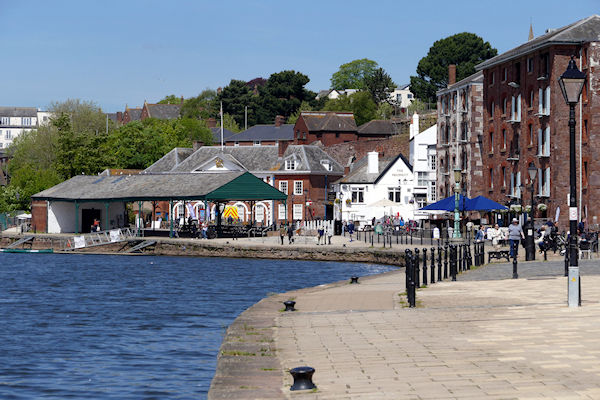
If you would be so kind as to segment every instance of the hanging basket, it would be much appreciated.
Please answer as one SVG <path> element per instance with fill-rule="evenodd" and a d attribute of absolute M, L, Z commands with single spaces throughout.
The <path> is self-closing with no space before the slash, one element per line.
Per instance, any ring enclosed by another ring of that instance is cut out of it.
<path fill-rule="evenodd" d="M 334 200 L 334 203 L 339 205 L 342 202 L 341 199 L 337 198 Z"/>
<path fill-rule="evenodd" d="M 538 204 L 537 207 L 538 211 L 543 212 L 547 210 L 547 206 L 545 204 L 541 203 L 542 204 Z"/>
<path fill-rule="evenodd" d="M 345 203 L 346 203 L 347 206 L 350 206 L 352 203 L 351 199 L 346 199 Z"/>
<path fill-rule="evenodd" d="M 527 213 L 531 213 L 531 206 L 529 205 L 525 207 L 525 212 Z"/>
<path fill-rule="evenodd" d="M 522 206 L 517 204 L 513 205 L 511 205 L 510 208 L 511 211 L 517 213 L 517 214 L 522 212 Z"/>

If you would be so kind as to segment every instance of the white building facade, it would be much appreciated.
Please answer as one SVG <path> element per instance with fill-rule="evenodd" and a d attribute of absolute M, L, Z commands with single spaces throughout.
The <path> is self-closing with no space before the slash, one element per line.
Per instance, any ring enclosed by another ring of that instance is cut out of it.
<path fill-rule="evenodd" d="M 413 121 L 410 127 L 409 158 L 413 171 L 413 178 L 414 186 L 412 191 L 417 209 L 439 200 L 436 195 L 436 188 L 437 170 L 436 172 L 437 158 L 436 148 L 437 142 L 437 124 L 419 133 L 419 116 L 416 112 L 413 116 Z M 426 218 L 426 214 L 417 213 L 415 217 L 419 219 Z"/>
<path fill-rule="evenodd" d="M 41 125 L 49 123 L 50 113 L 45 111 L 41 111 L 33 107 L 0 107 L 0 148 L 6 148 L 10 146 L 16 137 L 18 137 L 22 132 L 34 129 Z"/>
<path fill-rule="evenodd" d="M 390 100 L 395 106 L 400 108 L 405 109 L 414 101 L 414 96 L 410 90 L 410 85 L 401 85 L 392 92 L 390 94 Z"/>

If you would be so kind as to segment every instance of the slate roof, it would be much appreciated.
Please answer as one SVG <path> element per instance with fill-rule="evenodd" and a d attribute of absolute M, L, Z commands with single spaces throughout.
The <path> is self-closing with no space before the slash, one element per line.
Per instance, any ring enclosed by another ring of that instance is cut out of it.
<path fill-rule="evenodd" d="M 148 110 L 149 117 L 164 120 L 172 119 L 176 119 L 180 117 L 181 104 L 150 104 L 146 103 L 145 105 Z"/>
<path fill-rule="evenodd" d="M 352 131 L 357 131 L 357 127 L 352 113 L 321 112 L 306 111 L 308 112 L 301 112 L 300 118 L 303 118 L 309 131 L 326 131 L 330 132 L 341 131 L 345 132 Z"/>
<path fill-rule="evenodd" d="M 131 122 L 132 121 L 136 121 L 141 120 L 141 116 L 142 110 L 141 108 L 127 108 L 126 111 L 128 114 Z"/>
<path fill-rule="evenodd" d="M 269 172 L 277 171 L 290 174 L 305 173 L 320 174 L 327 173 L 333 175 L 343 175 L 344 168 L 333 158 L 317 146 L 309 145 L 289 145 L 284 153 L 283 157 L 279 157 L 279 146 L 226 146 L 222 148 L 218 146 L 204 146 L 195 151 L 179 164 L 175 165 L 175 150 L 182 152 L 186 150 L 191 152 L 193 149 L 174 149 L 154 164 L 145 170 L 146 173 L 173 172 L 183 173 L 195 171 L 217 157 L 227 159 L 252 173 Z M 285 170 L 285 163 L 286 159 L 295 159 L 296 170 Z M 321 164 L 322 160 L 327 160 L 331 166 L 331 171 Z"/>
<path fill-rule="evenodd" d="M 481 63 L 476 66 L 476 70 L 482 70 L 521 56 L 528 53 L 553 45 L 578 44 L 585 42 L 600 41 L 600 16 L 596 15 L 591 16 L 583 19 L 566 26 L 550 31 L 543 35 L 526 42 L 521 45 Z"/>
<path fill-rule="evenodd" d="M 479 71 L 457 82 L 456 83 L 438 91 L 437 91 L 436 95 L 442 94 L 455 89 L 466 85 L 470 83 L 477 84 L 483 84 L 483 71 Z"/>
<path fill-rule="evenodd" d="M 374 184 L 387 173 L 387 170 L 393 166 L 398 159 L 402 160 L 412 172 L 413 168 L 412 166 L 406 157 L 400 153 L 400 154 L 391 157 L 379 158 L 379 173 L 376 174 L 368 173 L 368 156 L 363 157 L 363 158 L 355 163 L 353 168 L 350 173 L 334 183 L 347 183 L 370 184 Z"/>
<path fill-rule="evenodd" d="M 105 114 L 108 118 L 114 122 L 118 122 L 117 117 L 117 113 L 105 113 Z"/>
<path fill-rule="evenodd" d="M 33 107 L 0 107 L 0 116 L 5 117 L 37 117 L 37 108 Z"/>
<path fill-rule="evenodd" d="M 220 144 L 221 140 L 221 131 L 220 127 L 213 127 L 215 128 L 210 128 L 211 131 L 213 136 L 213 144 Z M 237 135 L 237 134 L 225 128 L 223 128 L 223 139 L 225 143 L 230 137 Z"/>
<path fill-rule="evenodd" d="M 272 199 L 285 198 L 285 195 L 256 177 L 246 172 L 218 172 L 216 173 L 152 174 L 112 176 L 93 176 L 79 175 L 32 196 L 32 199 L 40 199 L 60 201 L 101 201 L 105 200 L 120 201 L 155 200 L 222 199 L 242 200 L 251 199 Z M 216 197 L 217 191 L 221 197 Z"/>
<path fill-rule="evenodd" d="M 190 148 L 174 148 L 160 159 L 150 166 L 144 172 L 148 173 L 161 172 L 167 172 L 172 170 L 189 157 L 194 151 Z"/>
<path fill-rule="evenodd" d="M 392 135 L 397 134 L 393 123 L 389 120 L 372 120 L 358 127 L 358 131 L 359 135 L 367 136 L 370 135 L 381 135 L 383 134 L 388 135 Z"/>
<path fill-rule="evenodd" d="M 293 129 L 295 125 L 291 124 L 285 124 L 280 126 L 272 125 L 256 125 L 228 139 L 228 141 L 280 141 L 285 140 L 290 141 L 294 139 Z"/>

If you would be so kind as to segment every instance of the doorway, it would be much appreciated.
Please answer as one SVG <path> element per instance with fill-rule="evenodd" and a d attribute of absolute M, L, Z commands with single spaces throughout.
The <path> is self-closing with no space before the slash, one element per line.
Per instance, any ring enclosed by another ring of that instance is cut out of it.
<path fill-rule="evenodd" d="M 82 219 L 81 224 L 82 222 L 81 231 L 83 233 L 91 233 L 91 227 L 93 224 L 95 219 L 101 220 L 101 209 L 82 209 Z M 102 223 L 100 226 L 102 227 Z"/>

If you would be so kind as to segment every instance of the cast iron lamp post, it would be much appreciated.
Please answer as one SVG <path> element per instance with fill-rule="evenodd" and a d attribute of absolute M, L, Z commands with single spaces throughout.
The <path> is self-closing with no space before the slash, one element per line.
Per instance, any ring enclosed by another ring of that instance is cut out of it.
<path fill-rule="evenodd" d="M 586 79 L 586 74 L 578 70 L 573 56 L 572 56 L 567 68 L 558 80 L 563 96 L 570 109 L 569 118 L 570 170 L 570 193 L 569 216 L 569 257 L 570 261 L 568 275 L 568 303 L 569 307 L 575 307 L 580 305 L 580 283 L 578 263 L 577 231 L 578 213 L 576 193 L 576 174 L 575 143 L 575 106 L 578 102 Z"/>
<path fill-rule="evenodd" d="M 534 220 L 534 184 L 537 173 L 537 169 L 535 167 L 532 162 L 527 170 L 530 180 L 530 189 L 531 195 L 530 210 L 528 222 L 526 228 L 526 261 L 531 261 L 535 260 L 535 252 L 534 233 L 535 229 Z"/>
<path fill-rule="evenodd" d="M 454 223 L 453 238 L 461 238 L 460 227 L 459 201 L 461 174 L 462 173 L 461 168 L 455 167 L 454 171 L 455 189 L 454 188 L 455 194 L 455 204 Z"/>

